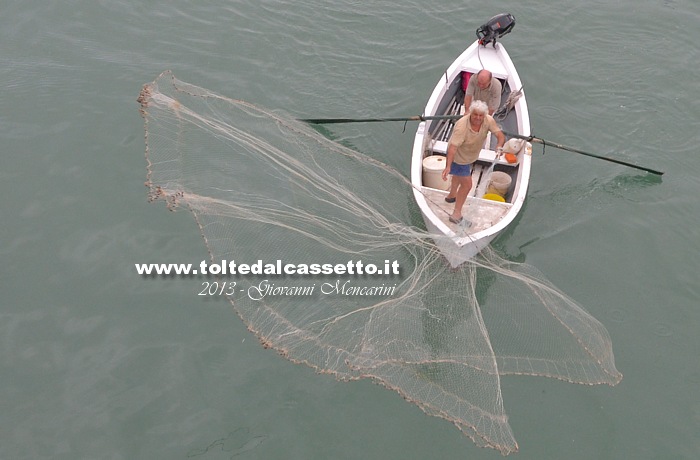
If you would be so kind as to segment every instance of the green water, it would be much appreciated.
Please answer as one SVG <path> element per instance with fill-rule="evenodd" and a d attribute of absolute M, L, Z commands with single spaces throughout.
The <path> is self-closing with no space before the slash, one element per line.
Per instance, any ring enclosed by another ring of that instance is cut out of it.
<path fill-rule="evenodd" d="M 534 133 L 546 139 L 665 171 L 662 180 L 596 159 L 536 146 L 528 199 L 518 221 L 494 244 L 507 256 L 530 263 L 599 319 L 609 331 L 623 381 L 616 387 L 587 387 L 539 378 L 505 377 L 502 382 L 505 408 L 524 459 L 698 458 L 700 454 L 700 361 L 699 214 L 700 167 L 697 160 L 700 108 L 696 67 L 700 53 L 700 4 L 688 0 L 597 2 L 438 2 L 374 2 L 371 6 L 335 0 L 173 2 L 7 2 L 0 17 L 0 139 L 2 143 L 0 245 L 0 457 L 36 459 L 317 458 L 501 458 L 496 451 L 478 449 L 447 422 L 426 415 L 394 393 L 367 382 L 340 383 L 289 362 L 258 344 L 225 301 L 200 298 L 201 280 L 194 278 L 145 278 L 134 272 L 134 262 L 198 262 L 208 255 L 192 217 L 147 203 L 142 119 L 135 100 L 142 86 L 168 68 L 179 78 L 223 94 L 305 117 L 409 116 L 419 114 L 442 71 L 473 40 L 475 28 L 497 12 L 510 11 L 518 18 L 514 32 L 503 40 L 524 81 Z M 333 126 L 330 135 L 407 173 L 414 125 L 377 124 Z"/>

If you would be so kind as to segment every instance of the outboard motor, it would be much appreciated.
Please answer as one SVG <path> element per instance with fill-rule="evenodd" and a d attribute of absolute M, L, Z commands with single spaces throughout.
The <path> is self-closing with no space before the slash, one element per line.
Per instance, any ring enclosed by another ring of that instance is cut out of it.
<path fill-rule="evenodd" d="M 493 43 L 494 48 L 497 39 L 509 33 L 515 25 L 515 19 L 513 15 L 509 13 L 504 13 L 492 17 L 487 23 L 482 25 L 475 31 L 480 45 L 485 46 L 489 43 Z"/>

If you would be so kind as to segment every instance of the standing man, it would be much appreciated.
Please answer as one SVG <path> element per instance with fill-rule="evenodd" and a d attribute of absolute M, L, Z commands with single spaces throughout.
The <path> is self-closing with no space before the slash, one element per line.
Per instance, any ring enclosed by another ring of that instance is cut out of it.
<path fill-rule="evenodd" d="M 472 187 L 472 164 L 477 161 L 482 147 L 489 132 L 493 133 L 497 138 L 497 151 L 500 152 L 505 142 L 505 136 L 495 121 L 488 113 L 488 108 L 485 102 L 476 100 L 469 107 L 469 112 L 457 121 L 448 144 L 446 159 L 446 167 L 442 174 L 442 180 L 447 181 L 448 175 L 452 175 L 451 189 L 445 199 L 446 203 L 455 203 L 454 211 L 449 217 L 449 221 L 454 224 L 458 224 L 463 221 L 462 208 Z"/>
<path fill-rule="evenodd" d="M 488 105 L 489 115 L 493 115 L 500 105 L 502 86 L 500 82 L 497 78 L 493 77 L 490 71 L 483 69 L 470 79 L 465 92 L 464 106 L 467 111 L 473 100 L 479 100 L 484 101 Z"/>

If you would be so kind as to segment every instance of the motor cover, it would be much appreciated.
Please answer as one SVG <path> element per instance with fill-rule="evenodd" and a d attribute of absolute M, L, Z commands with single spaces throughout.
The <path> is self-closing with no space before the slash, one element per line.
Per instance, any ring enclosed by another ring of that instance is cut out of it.
<path fill-rule="evenodd" d="M 494 48 L 497 40 L 511 31 L 515 25 L 515 17 L 509 13 L 503 13 L 493 17 L 486 23 L 481 26 L 475 31 L 480 44 L 484 46 L 491 43 L 493 43 Z"/>

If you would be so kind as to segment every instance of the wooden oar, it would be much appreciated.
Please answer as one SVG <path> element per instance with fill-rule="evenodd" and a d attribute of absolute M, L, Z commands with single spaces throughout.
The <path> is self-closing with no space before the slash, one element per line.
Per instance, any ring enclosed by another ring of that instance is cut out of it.
<path fill-rule="evenodd" d="M 418 116 L 406 117 L 372 118 L 336 118 L 314 119 L 301 119 L 299 120 L 311 124 L 332 124 L 349 123 L 372 122 L 409 121 L 443 120 L 448 119 L 459 119 L 464 115 L 425 116 L 419 114 Z M 658 175 L 663 175 L 663 172 L 615 159 L 598 155 L 532 136 L 526 136 L 504 131 L 505 136 L 513 137 L 541 144 L 545 146 L 551 146 L 560 149 L 615 163 L 647 172 Z"/>
<path fill-rule="evenodd" d="M 463 115 L 430 116 L 418 115 L 420 116 L 404 117 L 374 118 L 335 118 L 313 119 L 298 119 L 301 121 L 311 124 L 330 124 L 351 123 L 374 122 L 405 121 L 422 121 L 431 120 L 454 119 L 460 119 Z"/>
<path fill-rule="evenodd" d="M 660 176 L 664 174 L 664 172 L 640 166 L 630 163 L 615 159 L 594 154 L 560 144 L 543 139 L 532 136 L 526 136 L 514 133 L 503 131 L 506 136 L 527 140 L 527 141 L 541 144 L 545 146 L 552 146 L 559 149 L 568 151 L 603 160 L 611 162 L 655 174 Z"/>

